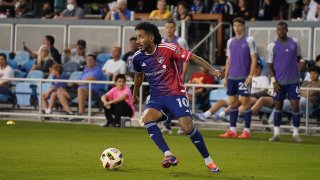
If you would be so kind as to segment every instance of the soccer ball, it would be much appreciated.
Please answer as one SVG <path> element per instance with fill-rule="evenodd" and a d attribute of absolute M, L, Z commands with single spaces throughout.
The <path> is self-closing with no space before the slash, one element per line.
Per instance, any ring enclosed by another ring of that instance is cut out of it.
<path fill-rule="evenodd" d="M 124 159 L 122 154 L 118 149 L 114 148 L 109 148 L 105 150 L 104 150 L 101 155 L 100 160 L 102 162 L 103 168 L 105 168 L 109 170 L 116 169 L 120 168 L 123 164 Z"/>

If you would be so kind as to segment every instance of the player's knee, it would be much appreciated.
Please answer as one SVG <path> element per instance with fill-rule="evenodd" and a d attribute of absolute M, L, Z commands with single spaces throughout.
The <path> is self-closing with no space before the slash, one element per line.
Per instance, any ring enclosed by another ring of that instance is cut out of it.
<path fill-rule="evenodd" d="M 145 124 L 150 122 L 153 121 L 151 118 L 148 117 L 150 116 L 144 115 L 141 117 L 142 122 L 145 123 Z"/>

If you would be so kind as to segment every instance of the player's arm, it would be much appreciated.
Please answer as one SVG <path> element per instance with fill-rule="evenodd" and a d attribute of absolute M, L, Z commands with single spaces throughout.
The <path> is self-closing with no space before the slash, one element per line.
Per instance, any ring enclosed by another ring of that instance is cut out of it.
<path fill-rule="evenodd" d="M 223 76 L 224 76 L 222 72 L 216 69 L 212 66 L 206 61 L 200 57 L 194 54 L 192 54 L 190 58 L 190 60 L 194 62 L 198 65 L 203 67 L 210 72 L 211 72 L 221 78 L 223 78 Z"/>
<path fill-rule="evenodd" d="M 133 97 L 132 95 L 133 101 L 134 103 L 138 103 L 139 101 L 138 93 L 141 86 L 143 82 L 144 78 L 144 74 L 142 73 L 136 73 L 134 78 L 134 82 Z"/>
<path fill-rule="evenodd" d="M 276 80 L 275 77 L 275 72 L 273 60 L 274 60 L 274 55 L 273 51 L 274 47 L 274 43 L 270 43 L 267 48 L 267 54 L 268 52 L 267 61 L 269 64 L 269 73 L 271 81 L 271 84 L 272 82 L 274 88 L 274 92 L 279 92 L 280 90 L 280 86 Z"/>
<path fill-rule="evenodd" d="M 227 87 L 227 82 L 230 66 L 230 58 L 231 57 L 227 56 L 225 68 L 224 81 L 224 87 Z"/>
<path fill-rule="evenodd" d="M 253 76 L 254 74 L 257 63 L 257 56 L 256 54 L 252 54 L 251 57 L 251 61 L 250 72 L 245 82 L 246 85 L 251 85 Z"/>

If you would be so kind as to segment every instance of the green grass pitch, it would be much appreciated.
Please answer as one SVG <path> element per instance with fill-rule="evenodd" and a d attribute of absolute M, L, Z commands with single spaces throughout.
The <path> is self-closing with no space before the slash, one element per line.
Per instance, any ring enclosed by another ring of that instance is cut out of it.
<path fill-rule="evenodd" d="M 180 162 L 177 167 L 165 169 L 160 166 L 163 156 L 150 139 L 145 129 L 141 128 L 125 128 L 121 129 L 109 128 L 103 128 L 96 126 L 81 124 L 67 124 L 36 122 L 27 122 L 17 121 L 16 125 L 6 125 L 5 121 L 0 121 L 0 179 L 118 179 L 137 179 L 141 180 L 148 179 L 154 180 L 159 179 L 248 179 L 301 179 L 305 180 L 320 179 L 320 137 L 314 136 L 303 136 L 304 142 L 300 144 L 292 143 L 290 135 L 281 135 L 281 142 L 267 142 L 272 133 L 253 133 L 253 138 L 248 140 L 216 138 L 221 131 L 212 131 L 200 130 L 203 135 L 211 155 L 222 170 L 220 174 L 211 174 L 205 166 L 202 158 L 190 141 L 188 137 L 174 134 L 164 135 L 173 153 L 180 158 Z M 116 171 L 108 171 L 102 168 L 99 158 L 103 150 L 109 147 L 118 148 L 124 155 L 125 166 Z"/>

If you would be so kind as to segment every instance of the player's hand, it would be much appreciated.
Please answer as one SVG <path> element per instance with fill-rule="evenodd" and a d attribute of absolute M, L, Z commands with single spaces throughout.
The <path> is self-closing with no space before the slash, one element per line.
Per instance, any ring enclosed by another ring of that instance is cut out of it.
<path fill-rule="evenodd" d="M 223 79 L 224 78 L 225 72 L 222 70 L 215 70 L 214 74 L 218 76 L 219 78 Z"/>
<path fill-rule="evenodd" d="M 281 89 L 279 84 L 276 80 L 274 83 L 273 81 L 274 92 L 280 92 Z"/>
<path fill-rule="evenodd" d="M 135 96 L 132 97 L 134 105 L 135 104 L 136 104 L 140 102 L 140 101 L 139 97 L 135 95 Z"/>
<path fill-rule="evenodd" d="M 224 78 L 223 81 L 224 87 L 227 88 L 227 78 Z"/>
<path fill-rule="evenodd" d="M 252 76 L 248 76 L 245 82 L 245 86 L 247 87 L 251 85 L 252 81 Z"/>

